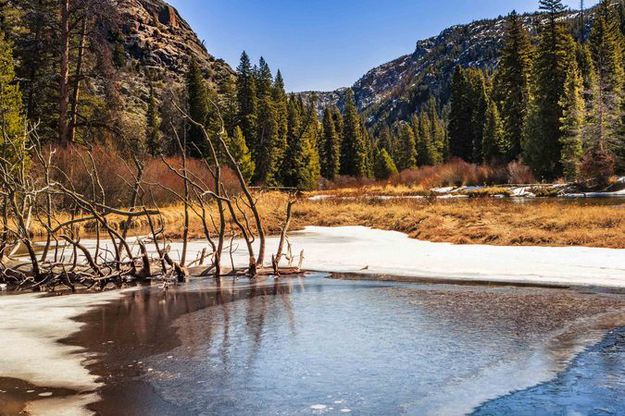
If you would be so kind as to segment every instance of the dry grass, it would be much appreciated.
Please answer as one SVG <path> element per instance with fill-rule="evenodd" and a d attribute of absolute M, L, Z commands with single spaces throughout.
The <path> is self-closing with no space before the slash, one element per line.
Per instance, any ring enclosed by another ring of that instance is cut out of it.
<path fill-rule="evenodd" d="M 328 226 L 350 226 L 359 225 L 403 232 L 414 238 L 436 242 L 445 242 L 461 244 L 571 246 L 625 248 L 625 206 L 582 206 L 547 200 L 523 204 L 516 204 L 509 200 L 474 198 L 449 201 L 398 199 L 384 201 L 357 199 L 330 199 L 319 201 L 303 199 L 296 204 L 293 211 L 292 229 L 300 229 L 307 225 Z M 276 192 L 259 195 L 259 209 L 264 218 L 268 232 L 274 234 L 278 232 L 284 220 L 287 196 Z M 167 233 L 170 238 L 178 238 L 182 232 L 183 211 L 181 205 L 172 205 L 162 209 L 162 218 L 167 227 Z M 199 218 L 192 217 L 190 223 L 191 237 L 203 238 Z M 119 227 L 123 217 L 110 216 L 111 223 Z M 139 227 L 146 225 L 139 223 Z"/>
<path fill-rule="evenodd" d="M 516 204 L 506 200 L 470 199 L 468 200 L 442 201 L 431 202 L 416 200 L 368 201 L 364 200 L 303 202 L 296 206 L 294 213 L 296 226 L 313 225 L 327 226 L 360 225 L 403 232 L 412 237 L 430 241 L 464 244 L 519 245 L 580 246 L 625 248 L 625 218 L 622 206 L 579 206 L 551 201 L 544 201 L 525 204 Z"/>

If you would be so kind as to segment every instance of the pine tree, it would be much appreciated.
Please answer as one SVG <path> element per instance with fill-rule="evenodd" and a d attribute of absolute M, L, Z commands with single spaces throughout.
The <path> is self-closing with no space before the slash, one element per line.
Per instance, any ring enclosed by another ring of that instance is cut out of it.
<path fill-rule="evenodd" d="M 25 123 L 22 105 L 22 98 L 17 81 L 15 73 L 15 66 L 11 44 L 5 37 L 4 33 L 0 32 L 0 153 L 5 158 L 10 159 L 22 156 L 21 151 L 25 137 Z"/>
<path fill-rule="evenodd" d="M 409 125 L 405 124 L 400 127 L 398 154 L 397 168 L 402 171 L 406 169 L 416 168 L 417 164 L 417 147 L 413 130 Z"/>
<path fill-rule="evenodd" d="M 258 129 L 256 135 L 258 141 L 256 145 L 255 159 L 256 169 L 256 181 L 267 186 L 274 186 L 278 184 L 277 177 L 276 177 L 279 170 L 278 160 L 278 152 L 276 152 L 276 148 L 278 141 L 279 128 L 274 104 L 270 94 L 265 94 L 259 101 L 258 124 Z"/>
<path fill-rule="evenodd" d="M 464 71 L 459 65 L 453 74 L 451 86 L 451 95 L 449 128 L 449 148 L 450 156 L 460 158 L 469 161 L 472 157 L 473 138 L 471 133 L 472 115 L 472 109 L 468 98 L 469 90 L 468 80 Z"/>
<path fill-rule="evenodd" d="M 257 89 L 257 95 L 260 100 L 263 96 L 268 94 L 271 95 L 273 87 L 273 77 L 269 65 L 263 57 L 260 57 L 258 66 L 254 72 L 255 73 Z"/>
<path fill-rule="evenodd" d="M 241 60 L 237 70 L 237 77 L 236 86 L 239 111 L 238 115 L 239 125 L 251 151 L 254 154 L 257 144 L 257 125 L 258 103 L 256 82 L 249 57 L 245 51 L 241 54 Z"/>
<path fill-rule="evenodd" d="M 256 166 L 256 181 L 267 186 L 274 186 L 279 185 L 279 172 L 281 165 L 284 144 L 280 144 L 280 129 L 278 113 L 273 96 L 273 78 L 269 67 L 265 60 L 261 56 L 257 70 L 253 71 L 256 80 L 258 105 L 256 138 L 255 148 L 252 149 Z"/>
<path fill-rule="evenodd" d="M 507 20 L 503 46 L 501 52 L 501 57 L 496 74 L 494 91 L 497 99 L 501 106 L 501 117 L 504 128 L 504 138 L 508 152 L 508 160 L 516 159 L 521 153 L 521 148 L 523 125 L 527 113 L 530 96 L 530 88 L 532 65 L 532 47 L 528 31 L 524 28 L 522 19 L 514 10 L 509 16 Z"/>
<path fill-rule="evenodd" d="M 417 149 L 417 166 L 431 166 L 435 164 L 436 160 L 436 152 L 432 140 L 432 128 L 429 116 L 424 112 L 422 112 L 419 117 L 419 133 L 416 145 Z"/>
<path fill-rule="evenodd" d="M 209 121 L 209 95 L 205 81 L 200 67 L 194 58 L 192 59 L 189 66 L 186 76 L 187 100 L 188 114 L 192 120 L 206 127 Z M 201 128 L 189 122 L 187 129 L 186 142 L 188 153 L 193 156 L 200 158 L 209 155 L 209 148 Z"/>
<path fill-rule="evenodd" d="M 598 7 L 597 14 L 590 36 L 590 49 L 594 64 L 596 85 L 594 105 L 594 112 L 596 125 L 594 131 L 598 147 L 613 152 L 617 155 L 617 165 L 623 166 L 625 158 L 625 133 L 621 115 L 624 109 L 623 92 L 623 83 L 625 79 L 623 67 L 622 40 L 618 33 L 618 29 L 611 8 L 611 1 L 603 0 Z"/>
<path fill-rule="evenodd" d="M 255 170 L 255 164 L 252 158 L 252 156 L 247 144 L 241 128 L 237 126 L 235 127 L 233 136 L 229 141 L 229 149 L 246 181 L 249 182 L 253 177 Z"/>
<path fill-rule="evenodd" d="M 392 176 L 397 174 L 398 170 L 388 152 L 384 148 L 376 150 L 374 170 L 374 175 L 377 180 L 387 180 Z"/>
<path fill-rule="evenodd" d="M 377 149 L 385 149 L 394 161 L 398 152 L 396 149 L 396 139 L 394 138 L 390 128 L 385 124 L 381 129 L 379 135 L 376 145 Z"/>
<path fill-rule="evenodd" d="M 161 154 L 162 148 L 160 127 L 161 125 L 161 121 L 159 114 L 158 104 L 156 100 L 154 88 L 150 84 L 150 93 L 148 103 L 148 107 L 146 115 L 146 146 L 148 154 L 155 156 Z"/>
<path fill-rule="evenodd" d="M 578 71 L 575 68 L 568 73 L 565 89 L 565 94 L 560 102 L 563 109 L 562 126 L 562 130 L 563 134 L 560 139 L 562 147 L 561 161 L 565 178 L 569 180 L 575 180 L 579 175 L 579 169 L 581 158 L 583 153 L 582 146 L 582 134 L 584 119 L 584 102 L 582 94 L 583 83 Z"/>
<path fill-rule="evenodd" d="M 276 159 L 276 163 L 279 167 L 281 165 L 288 145 L 287 141 L 288 127 L 288 101 L 283 78 L 280 70 L 278 70 L 273 85 L 272 92 L 272 96 L 275 107 L 278 127 L 277 140 L 275 145 Z"/>
<path fill-rule="evenodd" d="M 341 174 L 358 177 L 367 177 L 369 174 L 369 167 L 367 163 L 367 148 L 363 134 L 361 119 L 354 103 L 352 90 L 348 90 L 343 119 L 343 132 L 341 154 L 341 165 L 340 163 Z"/>
<path fill-rule="evenodd" d="M 288 124 L 289 132 L 289 144 L 283 166 L 282 170 L 283 182 L 285 186 L 306 190 L 314 189 L 317 186 L 320 175 L 319 159 L 316 147 L 316 131 L 318 122 L 316 112 L 316 106 L 313 99 L 308 105 L 304 106 L 293 97 L 289 102 L 289 120 Z"/>
<path fill-rule="evenodd" d="M 338 176 L 340 168 L 340 144 L 339 135 L 336 128 L 331 108 L 326 108 L 323 113 L 321 151 L 321 172 L 323 177 L 329 180 L 333 180 Z"/>
<path fill-rule="evenodd" d="M 529 164 L 538 178 L 552 179 L 562 174 L 561 158 L 562 116 L 563 110 L 560 104 L 565 91 L 566 74 L 578 65 L 575 58 L 575 44 L 573 39 L 559 19 L 564 9 L 560 0 L 541 0 L 541 9 L 547 12 L 546 22 L 541 29 L 540 39 L 534 69 L 534 75 L 535 83 L 533 97 L 533 111 L 531 123 L 531 128 L 525 128 L 526 133 L 531 131 L 533 135 L 525 135 L 523 142 L 524 161 Z"/>
<path fill-rule="evenodd" d="M 480 162 L 483 126 L 484 126 L 488 95 L 486 81 L 483 71 L 474 68 L 464 69 L 457 67 L 452 80 L 449 131 L 449 152 L 451 157 L 458 157 L 468 162 Z"/>
<path fill-rule="evenodd" d="M 431 139 L 433 150 L 433 157 L 432 155 L 433 164 L 441 164 L 447 151 L 446 134 L 446 128 L 438 113 L 435 97 L 430 97 L 427 108 L 427 113 L 430 120 L 431 135 Z"/>
<path fill-rule="evenodd" d="M 484 125 L 482 149 L 482 158 L 485 164 L 493 164 L 502 161 L 505 154 L 504 134 L 504 127 L 498 111 L 497 105 L 494 100 L 490 100 L 487 108 L 485 125 Z"/>

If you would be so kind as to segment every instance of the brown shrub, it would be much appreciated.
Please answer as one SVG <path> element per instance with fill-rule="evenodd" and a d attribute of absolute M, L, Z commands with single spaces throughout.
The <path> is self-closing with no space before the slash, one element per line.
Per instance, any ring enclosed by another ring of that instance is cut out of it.
<path fill-rule="evenodd" d="M 107 149 L 101 146 L 94 147 L 91 151 L 91 157 L 85 148 L 77 146 L 55 149 L 54 162 L 57 166 L 54 175 L 54 179 L 71 187 L 78 192 L 91 198 L 96 197 L 99 201 L 102 192 L 98 186 L 94 186 L 90 174 L 95 166 L 102 186 L 107 204 L 116 207 L 128 206 L 131 200 L 133 179 L 135 172 L 134 164 L 131 158 L 118 151 Z M 145 158 L 144 162 L 143 191 L 141 195 L 143 203 L 150 205 L 154 202 L 158 205 L 167 205 L 179 201 L 175 193 L 182 195 L 184 190 L 184 184 L 181 178 L 171 171 L 160 158 Z M 203 160 L 188 158 L 187 167 L 193 179 L 207 189 L 213 189 L 213 178 Z M 235 192 L 239 189 L 237 179 L 234 173 L 228 168 L 222 168 L 222 180 L 226 189 L 230 192 Z M 182 157 L 167 157 L 166 162 L 178 170 L 182 167 Z M 66 208 L 72 201 L 64 201 L 63 204 Z"/>
<path fill-rule="evenodd" d="M 581 175 L 582 179 L 586 180 L 591 187 L 604 188 L 609 184 L 610 178 L 614 175 L 615 169 L 615 161 L 611 154 L 598 148 L 596 148 L 587 152 L 582 159 L 581 168 Z"/>

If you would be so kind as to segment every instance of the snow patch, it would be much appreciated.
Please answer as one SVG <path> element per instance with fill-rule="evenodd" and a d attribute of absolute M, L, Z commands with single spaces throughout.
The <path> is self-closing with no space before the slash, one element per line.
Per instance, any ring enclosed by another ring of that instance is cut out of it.
<path fill-rule="evenodd" d="M 46 297 L 34 294 L 0 296 L 0 332 L 2 336 L 3 351 L 0 355 L 0 376 L 20 379 L 41 387 L 69 388 L 81 392 L 92 392 L 101 385 L 82 363 L 89 358 L 80 348 L 62 344 L 58 342 L 78 331 L 82 324 L 71 319 L 86 312 L 91 308 L 122 296 L 120 291 L 97 294 L 89 294 L 54 296 Z M 99 400 L 96 394 L 67 398 L 52 398 L 29 404 L 29 414 L 38 415 L 73 415 L 92 414 L 91 412 L 78 410 L 87 404 Z M 53 394 L 49 392 L 43 392 L 39 396 L 47 398 Z M 69 402 L 74 403 L 78 402 L 77 407 L 69 406 Z"/>

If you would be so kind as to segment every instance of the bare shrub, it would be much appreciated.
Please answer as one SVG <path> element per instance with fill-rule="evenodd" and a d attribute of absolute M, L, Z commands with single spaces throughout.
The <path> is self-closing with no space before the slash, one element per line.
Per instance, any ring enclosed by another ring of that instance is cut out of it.
<path fill-rule="evenodd" d="M 581 178 L 586 181 L 589 186 L 592 187 L 602 188 L 608 186 L 610 179 L 614 174 L 615 170 L 615 161 L 612 155 L 606 151 L 599 148 L 595 148 L 587 152 L 582 159 L 581 168 Z"/>
<path fill-rule="evenodd" d="M 131 159 L 118 150 L 106 148 L 102 146 L 94 146 L 89 153 L 84 147 L 76 146 L 69 146 L 55 149 L 55 160 L 58 168 L 53 174 L 53 179 L 73 188 L 79 193 L 92 198 L 101 198 L 103 192 L 106 203 L 114 207 L 128 207 L 131 199 L 134 167 Z M 172 191 L 182 194 L 184 186 L 183 180 L 178 176 L 169 170 L 161 158 L 153 158 L 149 157 L 144 160 L 145 165 L 143 195 L 149 193 L 147 202 L 154 202 L 160 206 L 176 203 L 178 200 Z M 213 185 L 213 179 L 204 161 L 189 158 L 187 162 L 189 171 L 193 177 L 204 184 L 210 189 Z M 228 192 L 236 193 L 238 186 L 236 177 L 230 168 L 224 167 L 222 171 L 223 186 Z M 178 156 L 164 158 L 167 163 L 178 169 L 182 166 L 182 158 Z M 95 164 L 102 188 L 94 187 L 90 177 Z M 41 175 L 36 169 L 33 175 Z"/>
<path fill-rule="evenodd" d="M 522 163 L 517 161 L 513 161 L 508 164 L 507 169 L 510 184 L 532 184 L 537 182 L 530 168 Z"/>

